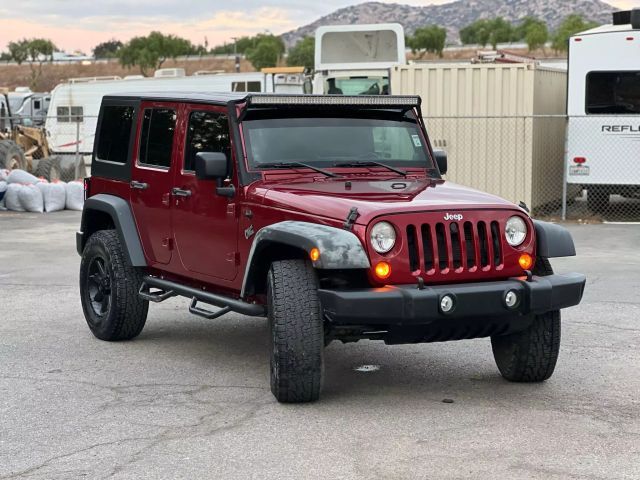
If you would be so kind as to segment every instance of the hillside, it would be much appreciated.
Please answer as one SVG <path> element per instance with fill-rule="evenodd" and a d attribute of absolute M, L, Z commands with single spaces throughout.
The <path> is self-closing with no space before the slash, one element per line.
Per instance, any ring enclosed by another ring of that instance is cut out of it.
<path fill-rule="evenodd" d="M 514 23 L 526 16 L 532 16 L 545 20 L 552 30 L 568 15 L 578 13 L 590 20 L 600 23 L 611 23 L 611 14 L 616 8 L 600 0 L 458 0 L 447 4 L 425 6 L 425 7 L 375 2 L 369 2 L 340 9 L 311 23 L 283 35 L 286 44 L 290 46 L 305 36 L 313 36 L 318 26 L 327 25 L 381 23 L 401 23 L 408 34 L 412 33 L 416 28 L 426 25 L 435 24 L 445 27 L 448 32 L 448 43 L 457 43 L 459 29 L 481 18 L 501 16 Z"/>

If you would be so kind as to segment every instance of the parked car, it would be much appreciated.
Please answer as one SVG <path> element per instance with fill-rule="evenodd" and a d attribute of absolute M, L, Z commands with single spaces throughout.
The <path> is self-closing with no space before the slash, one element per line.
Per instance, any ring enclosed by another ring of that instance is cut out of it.
<path fill-rule="evenodd" d="M 550 258 L 576 255 L 572 238 L 564 227 L 530 219 L 527 210 L 492 195 L 450 183 L 443 178 L 447 168 L 446 154 L 432 150 L 421 115 L 419 97 L 169 93 L 105 96 L 100 108 L 92 177 L 86 180 L 86 199 L 76 246 L 81 257 L 80 296 L 86 320 L 95 337 L 109 341 L 135 338 L 145 326 L 149 302 L 160 302 L 177 295 L 190 298 L 189 312 L 212 320 L 230 312 L 269 317 L 271 390 L 281 403 L 318 400 L 323 381 L 324 346 L 332 341 L 382 340 L 390 345 L 490 337 L 500 373 L 509 381 L 538 382 L 550 377 L 557 362 L 560 340 L 560 309 L 580 303 L 585 284 L 584 274 L 553 274 Z"/>

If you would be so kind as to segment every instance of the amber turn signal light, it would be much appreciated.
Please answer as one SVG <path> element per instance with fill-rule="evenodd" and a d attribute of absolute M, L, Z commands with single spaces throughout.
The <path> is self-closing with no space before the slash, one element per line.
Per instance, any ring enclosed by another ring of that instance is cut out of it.
<path fill-rule="evenodd" d="M 391 274 L 391 269 L 390 265 L 386 262 L 378 262 L 375 267 L 374 270 L 376 277 L 383 280 L 388 278 Z"/>
<path fill-rule="evenodd" d="M 523 253 L 519 258 L 519 263 L 520 267 L 524 270 L 530 270 L 533 265 L 533 259 L 531 255 L 527 253 Z"/>
<path fill-rule="evenodd" d="M 311 249 L 309 255 L 310 255 L 310 259 L 314 262 L 318 260 L 320 256 L 320 253 L 318 248 L 315 247 Z"/>

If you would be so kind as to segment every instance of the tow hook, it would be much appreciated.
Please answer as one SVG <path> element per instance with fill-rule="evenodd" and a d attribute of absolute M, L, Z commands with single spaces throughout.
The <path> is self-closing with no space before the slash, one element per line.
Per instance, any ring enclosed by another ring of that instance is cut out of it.
<path fill-rule="evenodd" d="M 418 290 L 424 290 L 425 288 L 425 283 L 423 278 L 419 276 L 417 278 L 418 286 Z"/>
<path fill-rule="evenodd" d="M 526 281 L 528 282 L 532 282 L 533 280 L 533 275 L 531 270 L 525 270 L 526 277 Z"/>

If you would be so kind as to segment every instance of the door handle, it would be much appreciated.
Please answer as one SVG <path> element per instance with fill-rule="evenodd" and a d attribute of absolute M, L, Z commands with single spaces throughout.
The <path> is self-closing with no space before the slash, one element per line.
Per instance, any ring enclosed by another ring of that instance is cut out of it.
<path fill-rule="evenodd" d="M 144 182 L 141 182 L 133 180 L 130 183 L 130 187 L 133 189 L 145 190 L 146 189 L 149 187 L 149 184 Z"/>
<path fill-rule="evenodd" d="M 191 190 L 182 189 L 175 187 L 171 190 L 172 195 L 180 197 L 190 197 L 192 193 Z"/>

